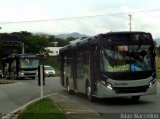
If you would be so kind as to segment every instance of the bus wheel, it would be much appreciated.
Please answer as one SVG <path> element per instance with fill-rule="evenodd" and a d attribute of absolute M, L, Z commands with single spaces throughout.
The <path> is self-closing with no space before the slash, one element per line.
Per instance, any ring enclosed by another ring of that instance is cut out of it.
<path fill-rule="evenodd" d="M 141 96 L 132 96 L 132 100 L 135 101 L 139 101 L 140 97 Z"/>
<path fill-rule="evenodd" d="M 87 96 L 90 101 L 94 101 L 94 98 L 91 93 L 91 87 L 89 83 L 88 83 L 86 88 L 86 92 Z"/>
<path fill-rule="evenodd" d="M 73 90 L 70 88 L 69 81 L 67 83 L 67 91 L 69 94 L 73 94 Z"/>
<path fill-rule="evenodd" d="M 12 80 L 11 79 L 11 77 L 7 76 L 6 75 L 6 79 Z"/>

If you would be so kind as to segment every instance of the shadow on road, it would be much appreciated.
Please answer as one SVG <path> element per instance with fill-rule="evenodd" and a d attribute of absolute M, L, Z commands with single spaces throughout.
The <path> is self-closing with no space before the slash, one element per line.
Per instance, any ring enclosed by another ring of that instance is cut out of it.
<path fill-rule="evenodd" d="M 99 99 L 98 98 L 97 103 L 104 105 L 110 105 L 114 106 L 115 104 L 115 106 L 120 105 L 141 105 L 155 103 L 153 102 L 141 99 L 139 101 L 135 101 L 128 97 L 123 97 L 125 98 L 111 98 Z"/>
<path fill-rule="evenodd" d="M 144 98 L 143 97 L 139 99 L 141 100 L 137 101 L 132 100 L 132 98 L 130 97 L 117 97 L 115 98 L 109 98 L 97 99 L 93 102 L 90 103 L 96 103 L 100 105 L 110 105 L 114 106 L 115 104 L 115 106 L 120 105 L 140 105 L 149 104 L 153 104 L 154 102 L 155 101 L 151 101 L 147 100 Z M 72 98 L 80 99 L 81 100 L 91 102 L 87 99 L 86 95 L 78 93 L 79 94 L 74 94 L 72 95 L 68 94 L 68 92 L 64 90 L 62 91 L 65 96 Z"/>

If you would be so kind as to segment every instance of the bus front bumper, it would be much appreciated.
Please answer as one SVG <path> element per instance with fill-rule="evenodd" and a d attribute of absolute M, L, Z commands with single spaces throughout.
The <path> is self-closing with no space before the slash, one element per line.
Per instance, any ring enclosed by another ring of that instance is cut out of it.
<path fill-rule="evenodd" d="M 147 86 L 142 86 L 128 87 L 124 87 L 116 88 L 118 87 L 114 88 L 115 87 L 111 88 L 107 87 L 101 83 L 99 81 L 97 84 L 97 88 L 96 97 L 99 98 L 104 98 L 119 97 L 123 97 L 132 96 L 136 96 L 149 95 L 156 94 L 157 90 L 157 86 L 156 82 L 150 87 L 146 85 Z M 142 89 L 145 88 L 147 89 Z"/>
<path fill-rule="evenodd" d="M 28 73 L 24 72 L 19 72 L 18 78 L 35 78 L 37 76 L 37 72 L 35 71 L 31 71 L 33 72 L 26 72 Z"/>

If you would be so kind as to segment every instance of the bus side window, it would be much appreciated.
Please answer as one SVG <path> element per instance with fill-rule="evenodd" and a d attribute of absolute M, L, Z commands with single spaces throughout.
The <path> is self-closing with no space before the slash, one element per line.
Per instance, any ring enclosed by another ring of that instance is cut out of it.
<path fill-rule="evenodd" d="M 83 64 L 84 66 L 89 65 L 89 52 L 87 51 L 85 51 L 83 55 Z"/>
<path fill-rule="evenodd" d="M 66 66 L 70 66 L 72 62 L 71 59 L 72 61 L 71 57 L 67 56 L 65 56 L 64 60 L 65 58 L 65 62 L 64 65 Z"/>
<path fill-rule="evenodd" d="M 77 58 L 77 78 L 78 78 L 82 79 L 84 75 L 83 64 L 83 53 L 81 52 L 79 52 Z"/>

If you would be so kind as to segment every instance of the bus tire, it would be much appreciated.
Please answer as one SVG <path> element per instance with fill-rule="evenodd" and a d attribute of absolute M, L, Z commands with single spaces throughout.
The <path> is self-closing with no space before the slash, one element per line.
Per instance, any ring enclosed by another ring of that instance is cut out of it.
<path fill-rule="evenodd" d="M 11 77 L 7 76 L 6 75 L 6 79 L 12 80 L 11 79 Z"/>
<path fill-rule="evenodd" d="M 73 94 L 73 91 L 70 87 L 69 80 L 67 78 L 67 91 L 70 95 Z"/>
<path fill-rule="evenodd" d="M 95 100 L 96 99 L 92 96 L 91 91 L 91 86 L 89 82 L 88 82 L 86 86 L 86 93 L 88 100 L 91 100 L 89 101 L 94 102 Z"/>
<path fill-rule="evenodd" d="M 140 97 L 141 96 L 132 96 L 132 100 L 137 102 L 138 100 L 139 102 Z"/>

